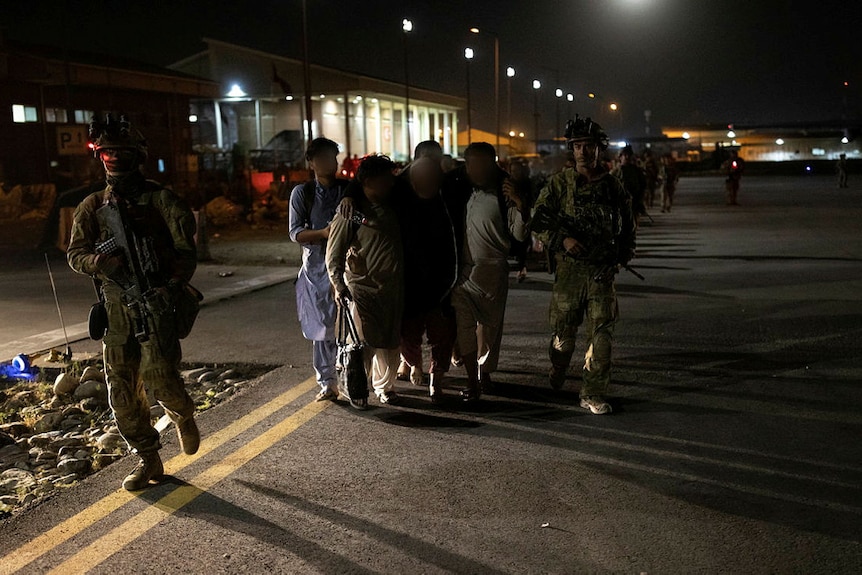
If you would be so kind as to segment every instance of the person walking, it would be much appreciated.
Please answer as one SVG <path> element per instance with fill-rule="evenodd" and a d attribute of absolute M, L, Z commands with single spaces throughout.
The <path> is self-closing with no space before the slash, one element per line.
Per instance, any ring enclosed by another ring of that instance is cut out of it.
<path fill-rule="evenodd" d="M 325 261 L 326 249 L 331 221 L 349 181 L 337 178 L 339 149 L 337 143 L 325 138 L 315 138 L 306 150 L 306 158 L 314 174 L 314 179 L 295 187 L 290 195 L 289 218 L 289 239 L 302 245 L 302 264 L 296 280 L 296 297 L 297 311 L 303 336 L 312 342 L 312 363 L 320 390 L 315 401 L 335 400 L 338 396 L 335 367 L 337 349 L 334 332 L 336 309 Z"/>

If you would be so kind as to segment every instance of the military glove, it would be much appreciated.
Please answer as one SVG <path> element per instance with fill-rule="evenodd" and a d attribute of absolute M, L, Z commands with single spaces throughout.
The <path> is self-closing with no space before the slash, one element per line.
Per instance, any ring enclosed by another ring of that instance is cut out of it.
<path fill-rule="evenodd" d="M 107 254 L 97 254 L 94 264 L 98 272 L 108 277 L 112 276 L 124 266 L 123 261 L 120 257 Z"/>

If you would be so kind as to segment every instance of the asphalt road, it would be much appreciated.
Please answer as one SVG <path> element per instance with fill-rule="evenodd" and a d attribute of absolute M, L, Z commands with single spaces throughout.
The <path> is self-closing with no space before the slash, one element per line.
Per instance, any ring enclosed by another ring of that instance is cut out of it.
<path fill-rule="evenodd" d="M 673 214 L 655 214 L 655 224 L 642 228 L 637 263 L 647 282 L 623 274 L 618 281 L 622 318 L 617 328 L 612 416 L 594 417 L 577 406 L 578 368 L 562 392 L 554 393 L 546 386 L 548 275 L 533 271 L 525 284 L 512 284 L 498 381 L 507 384 L 500 396 L 487 396 L 477 411 L 463 411 L 454 399 L 438 410 L 417 389 L 402 383 L 405 404 L 358 413 L 342 404 L 313 404 L 309 346 L 298 332 L 291 284 L 284 284 L 206 307 L 185 347 L 188 361 L 244 361 L 278 366 L 250 388 L 199 417 L 205 440 L 198 456 L 182 456 L 169 433 L 163 455 L 172 480 L 135 496 L 117 490 L 132 461 L 119 462 L 48 501 L 1 524 L 0 572 L 194 573 L 858 573 L 862 567 L 862 401 L 858 390 L 862 374 L 862 185 L 837 191 L 831 179 L 749 178 L 743 181 L 739 208 L 724 207 L 719 179 L 682 179 Z M 463 371 L 455 369 L 451 385 L 463 384 Z"/>

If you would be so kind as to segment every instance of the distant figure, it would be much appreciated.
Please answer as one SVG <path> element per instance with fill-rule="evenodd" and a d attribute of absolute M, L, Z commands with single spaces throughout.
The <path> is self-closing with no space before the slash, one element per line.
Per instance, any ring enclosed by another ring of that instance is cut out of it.
<path fill-rule="evenodd" d="M 637 164 L 634 157 L 634 152 L 631 146 L 626 146 L 620 151 L 619 158 L 619 165 L 614 169 L 613 174 L 622 182 L 624 189 L 628 192 L 632 199 L 632 207 L 636 220 L 641 216 L 646 214 L 645 198 L 646 188 L 646 177 L 644 172 Z"/>
<path fill-rule="evenodd" d="M 679 176 L 679 172 L 674 159 L 670 154 L 662 156 L 661 163 L 660 179 L 662 183 L 662 204 L 661 213 L 667 213 L 671 212 L 675 191 Z"/>
<path fill-rule="evenodd" d="M 727 205 L 735 206 L 739 205 L 737 199 L 740 185 L 740 181 L 744 171 L 744 160 L 738 156 L 738 152 L 734 150 L 730 152 L 730 157 L 724 163 L 722 167 L 727 176 L 726 181 Z"/>
<path fill-rule="evenodd" d="M 643 162 L 643 168 L 645 175 L 646 182 L 645 199 L 646 206 L 653 209 L 659 176 L 659 166 L 654 157 L 651 150 L 647 149 L 644 153 Z"/>
<path fill-rule="evenodd" d="M 838 188 L 847 188 L 848 186 L 846 153 L 841 153 L 837 162 L 836 168 L 838 175 Z"/>
<path fill-rule="evenodd" d="M 445 174 L 456 169 L 458 165 L 457 161 L 453 158 L 451 154 L 444 154 L 444 155 L 441 161 L 441 167 Z"/>

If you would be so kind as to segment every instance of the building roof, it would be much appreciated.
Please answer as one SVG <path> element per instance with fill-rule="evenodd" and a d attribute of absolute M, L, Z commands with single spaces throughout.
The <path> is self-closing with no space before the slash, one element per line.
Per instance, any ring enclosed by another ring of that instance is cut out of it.
<path fill-rule="evenodd" d="M 289 72 L 294 72 L 302 69 L 303 61 L 207 37 L 202 39 L 207 45 L 207 49 L 192 55 L 170 65 L 171 69 L 188 71 L 193 70 L 195 74 L 208 77 L 214 81 L 228 82 L 222 88 L 228 88 L 230 79 L 217 77 L 222 72 L 213 68 L 226 65 L 222 54 L 233 53 L 239 58 L 248 58 L 269 63 L 277 70 L 278 74 L 288 76 Z M 310 64 L 314 81 L 312 87 L 315 94 L 329 91 L 339 93 L 349 91 L 378 92 L 382 94 L 399 95 L 405 92 L 405 84 L 385 79 L 315 64 Z M 467 105 L 465 98 L 420 87 L 410 84 L 410 100 L 433 102 L 457 108 L 463 108 Z M 302 94 L 301 75 L 287 78 L 295 88 L 294 94 Z M 257 70 L 257 76 L 272 77 L 272 70 Z M 262 95 L 251 90 L 246 90 L 252 95 Z"/>
<path fill-rule="evenodd" d="M 75 49 L 71 50 L 50 46 L 28 44 L 8 41 L 0 45 L 0 53 L 7 61 L 6 72 L 9 78 L 47 85 L 99 85 L 140 90 L 172 93 L 200 97 L 217 97 L 219 90 L 218 84 L 210 80 L 179 71 L 118 56 L 94 53 Z"/>

